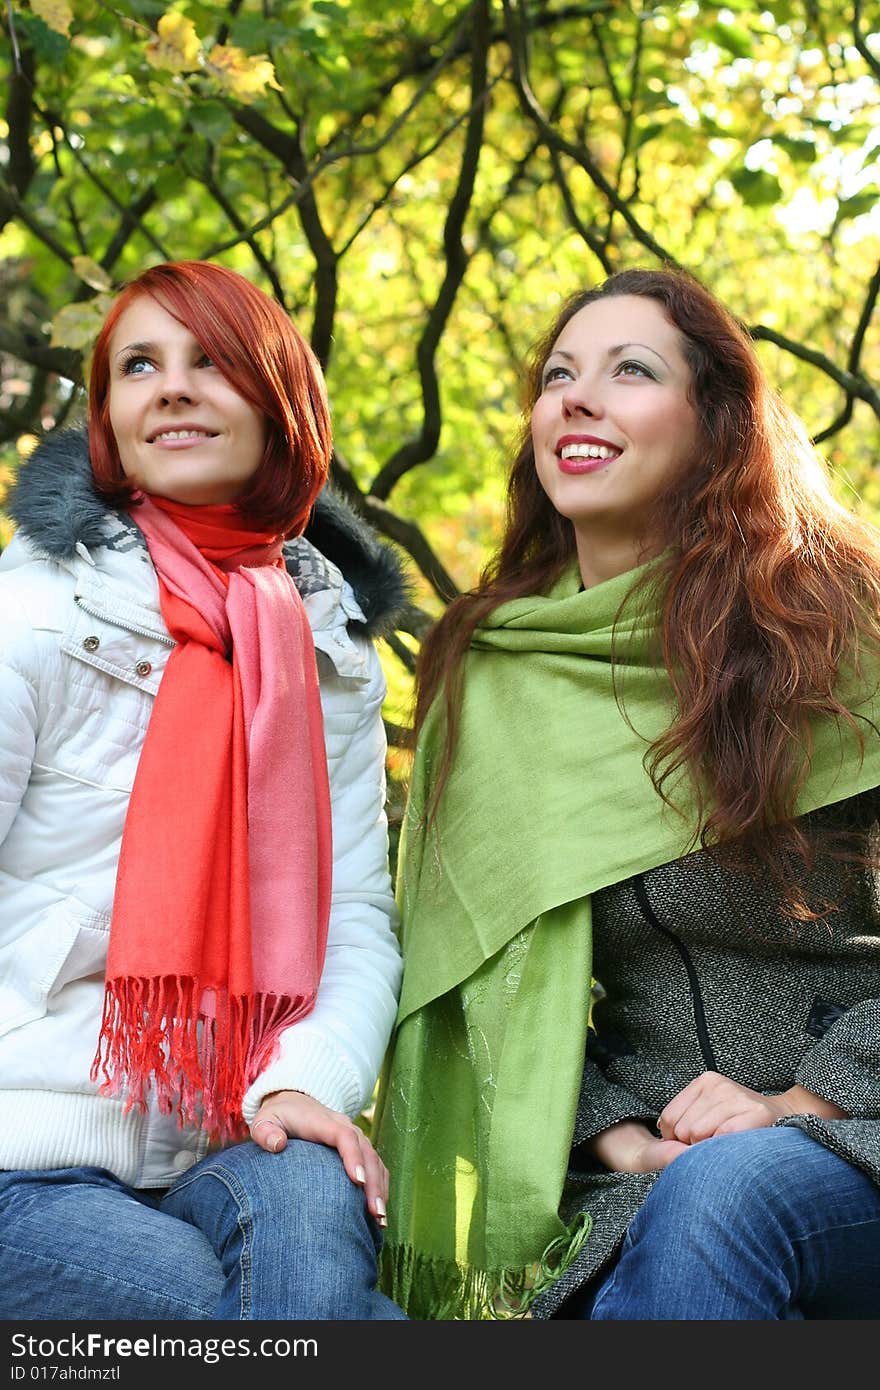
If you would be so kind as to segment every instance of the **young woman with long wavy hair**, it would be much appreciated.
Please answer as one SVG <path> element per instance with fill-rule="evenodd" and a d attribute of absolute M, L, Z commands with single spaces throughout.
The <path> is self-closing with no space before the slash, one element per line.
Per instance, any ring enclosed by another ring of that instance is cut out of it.
<path fill-rule="evenodd" d="M 804 428 L 769 385 L 747 332 L 704 286 L 683 271 L 631 269 L 569 299 L 534 352 L 502 541 L 474 590 L 453 602 L 425 641 L 418 670 L 415 761 L 399 864 L 405 971 L 396 1029 L 381 1081 L 375 1139 L 395 1178 L 395 1205 L 383 1258 L 384 1287 L 417 1317 L 531 1316 L 604 1320 L 874 1317 L 880 1313 L 880 928 L 877 869 L 880 814 L 880 535 L 837 502 Z"/>

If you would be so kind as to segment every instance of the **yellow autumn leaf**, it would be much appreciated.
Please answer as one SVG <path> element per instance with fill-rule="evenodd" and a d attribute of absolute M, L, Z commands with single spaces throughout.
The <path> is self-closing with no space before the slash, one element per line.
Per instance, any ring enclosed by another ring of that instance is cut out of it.
<path fill-rule="evenodd" d="M 80 279 L 91 288 L 101 291 L 110 291 L 112 283 L 106 271 L 95 261 L 90 257 L 83 255 L 73 256 L 72 265 L 74 270 Z"/>
<path fill-rule="evenodd" d="M 168 12 L 158 20 L 158 36 L 148 42 L 145 49 L 147 60 L 153 67 L 177 73 L 191 70 L 198 65 L 200 44 L 193 22 L 182 15 L 174 12 Z"/>
<path fill-rule="evenodd" d="M 66 305 L 53 316 L 50 346 L 81 350 L 91 346 L 115 297 L 108 294 L 98 294 L 92 300 Z"/>
<path fill-rule="evenodd" d="M 64 0 L 30 0 L 30 8 L 50 29 L 67 37 L 74 17 L 72 7 Z"/>
<path fill-rule="evenodd" d="M 238 100 L 247 103 L 264 92 L 267 86 L 282 90 L 275 76 L 273 62 L 264 55 L 249 56 L 240 47 L 215 45 L 208 54 L 207 67 L 227 91 Z"/>

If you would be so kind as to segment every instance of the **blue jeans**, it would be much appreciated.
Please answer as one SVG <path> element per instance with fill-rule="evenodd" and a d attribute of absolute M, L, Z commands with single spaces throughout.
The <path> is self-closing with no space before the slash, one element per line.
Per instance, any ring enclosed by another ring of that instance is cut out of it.
<path fill-rule="evenodd" d="M 404 1319 L 403 1311 L 376 1288 L 377 1255 L 382 1235 L 366 1208 L 363 1191 L 348 1178 L 336 1151 L 318 1143 L 290 1140 L 282 1153 L 269 1153 L 248 1141 L 202 1159 L 164 1192 L 134 1191 L 103 1169 L 87 1167 L 48 1171 L 0 1172 L 0 1319 L 121 1320 L 361 1320 Z"/>
<path fill-rule="evenodd" d="M 607 1320 L 729 1320 L 874 1319 L 880 1317 L 880 1189 L 860 1171 L 795 1128 L 775 1127 L 722 1136 L 697 1143 L 663 1170 L 630 1227 L 613 1270 L 561 1308 L 559 1316 Z"/>

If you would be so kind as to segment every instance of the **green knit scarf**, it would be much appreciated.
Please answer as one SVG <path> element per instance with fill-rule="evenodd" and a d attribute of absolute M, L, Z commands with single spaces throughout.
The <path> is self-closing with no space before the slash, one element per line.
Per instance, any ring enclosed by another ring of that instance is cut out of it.
<path fill-rule="evenodd" d="M 437 817 L 426 834 L 423 815 L 442 750 L 444 719 L 439 700 L 430 712 L 419 737 L 399 853 L 398 887 L 405 967 L 397 1024 L 380 1081 L 372 1133 L 391 1174 L 389 1225 L 381 1261 L 381 1286 L 416 1319 L 519 1316 L 573 1259 L 590 1232 L 588 1216 L 566 1229 L 559 1216 L 584 1056 L 591 988 L 590 894 L 601 888 L 679 857 L 693 847 L 693 824 L 659 800 L 642 763 L 648 746 L 673 720 L 673 695 L 653 652 L 659 600 L 618 612 L 642 569 L 582 592 L 573 567 L 548 595 L 504 603 L 477 630 L 467 657 L 456 759 Z M 817 729 L 811 772 L 796 809 L 802 813 L 880 784 L 880 737 L 867 726 L 864 760 L 847 728 L 830 723 Z M 858 711 L 880 721 L 877 692 Z M 626 721 L 614 691 L 622 693 Z"/>

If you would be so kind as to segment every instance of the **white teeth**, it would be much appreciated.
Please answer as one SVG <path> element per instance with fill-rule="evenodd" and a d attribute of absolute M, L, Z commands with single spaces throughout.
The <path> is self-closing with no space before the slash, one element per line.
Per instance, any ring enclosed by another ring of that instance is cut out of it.
<path fill-rule="evenodd" d="M 208 432 L 193 430 L 167 430 L 156 434 L 153 438 L 153 442 L 160 440 L 171 440 L 197 438 L 208 438 L 212 437 Z"/>
<path fill-rule="evenodd" d="M 562 459 L 586 458 L 607 460 L 616 457 L 620 451 L 606 446 L 578 443 L 571 443 L 563 446 L 559 452 Z"/>

